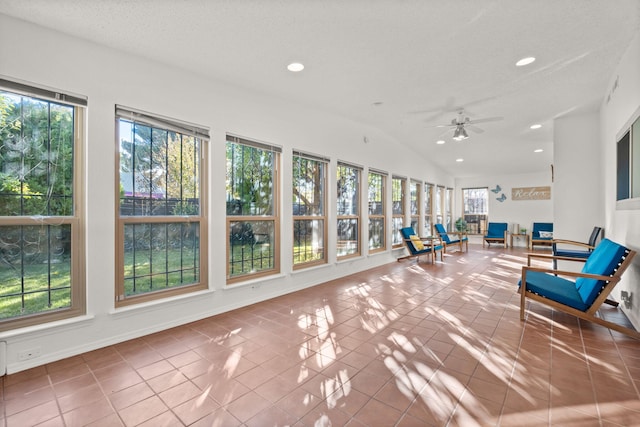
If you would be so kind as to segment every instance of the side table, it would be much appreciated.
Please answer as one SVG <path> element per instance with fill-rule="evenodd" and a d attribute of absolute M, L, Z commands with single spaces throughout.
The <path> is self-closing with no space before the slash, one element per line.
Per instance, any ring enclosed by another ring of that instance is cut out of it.
<path fill-rule="evenodd" d="M 513 238 L 515 237 L 519 239 L 520 238 L 524 238 L 526 245 L 527 249 L 529 246 L 529 235 L 530 234 L 512 233 L 510 235 L 510 242 L 512 249 L 513 247 Z"/>

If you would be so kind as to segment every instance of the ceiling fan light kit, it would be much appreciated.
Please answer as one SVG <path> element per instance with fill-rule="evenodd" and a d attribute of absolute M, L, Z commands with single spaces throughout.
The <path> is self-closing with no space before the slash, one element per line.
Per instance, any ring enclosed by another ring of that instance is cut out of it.
<path fill-rule="evenodd" d="M 453 139 L 457 141 L 461 141 L 467 139 L 469 136 L 466 131 L 462 125 L 458 125 L 455 130 L 454 132 Z"/>
<path fill-rule="evenodd" d="M 450 124 L 435 125 L 436 128 L 446 127 L 450 127 L 454 128 L 453 139 L 458 142 L 469 138 L 469 136 L 466 130 L 467 127 L 477 133 L 482 133 L 485 131 L 474 124 L 479 123 L 503 120 L 503 117 L 491 117 L 476 119 L 471 119 L 464 114 L 464 110 L 459 110 L 456 118 L 452 119 Z"/>

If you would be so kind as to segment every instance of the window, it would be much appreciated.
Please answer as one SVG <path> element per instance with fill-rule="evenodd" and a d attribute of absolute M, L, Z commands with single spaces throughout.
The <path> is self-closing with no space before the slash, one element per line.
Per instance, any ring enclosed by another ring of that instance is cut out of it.
<path fill-rule="evenodd" d="M 84 122 L 86 99 L 75 97 L 0 79 L 0 330 L 8 330 L 85 314 L 84 249 L 82 222 L 82 150 L 84 142 Z"/>
<path fill-rule="evenodd" d="M 484 187 L 485 188 L 463 188 L 462 191 L 464 211 L 463 211 L 464 219 L 467 223 L 468 232 L 474 234 L 485 234 L 488 215 L 488 188 Z"/>
<path fill-rule="evenodd" d="M 208 130 L 183 122 L 133 110 L 122 106 L 116 106 L 117 141 L 119 153 L 119 182 L 117 210 L 117 221 L 116 306 L 122 306 L 194 291 L 207 288 L 206 259 L 207 238 L 206 191 L 203 187 L 206 174 L 206 159 L 204 142 L 208 140 Z"/>
<path fill-rule="evenodd" d="M 279 236 L 277 176 L 281 148 L 271 145 L 227 135 L 226 150 L 226 195 L 227 217 L 226 227 L 228 240 L 227 263 L 227 274 L 229 284 L 250 278 L 279 273 Z"/>
<path fill-rule="evenodd" d="M 322 263 L 326 263 L 327 257 L 325 244 L 326 240 L 326 175 L 328 160 L 323 158 L 299 152 L 294 152 L 292 169 L 293 179 L 293 260 L 294 268 Z"/>
<path fill-rule="evenodd" d="M 360 196 L 361 168 L 343 163 L 338 163 L 337 168 L 337 255 L 338 259 L 360 255 Z"/>
<path fill-rule="evenodd" d="M 369 252 L 376 252 L 382 251 L 386 248 L 385 233 L 385 187 L 384 183 L 386 178 L 385 174 L 371 170 L 368 175 L 368 187 L 369 195 L 368 199 L 369 213 Z"/>
<path fill-rule="evenodd" d="M 443 224 L 444 206 L 444 186 L 436 186 L 435 202 L 436 218 L 436 223 Z"/>
<path fill-rule="evenodd" d="M 432 212 L 433 204 L 433 191 L 434 185 L 426 182 L 425 186 L 424 209 L 424 214 L 425 222 L 424 226 L 426 235 L 433 235 L 433 210 Z"/>
<path fill-rule="evenodd" d="M 420 206 L 421 202 L 420 198 L 421 194 L 421 183 L 417 181 L 411 180 L 410 183 L 410 224 L 414 231 L 418 235 L 424 235 L 420 230 Z"/>
<path fill-rule="evenodd" d="M 404 208 L 405 196 L 406 178 L 394 177 L 392 179 L 392 247 L 402 247 L 403 243 L 403 238 L 399 230 L 404 226 L 405 206 Z"/>
<path fill-rule="evenodd" d="M 625 127 L 624 135 L 618 139 L 617 146 L 617 200 L 640 199 L 640 117 L 637 117 L 629 127 Z M 635 206 L 626 202 L 620 207 L 630 208 Z"/>
<path fill-rule="evenodd" d="M 630 198 L 631 188 L 631 179 L 630 181 L 631 173 L 631 151 L 630 136 L 631 132 L 629 129 L 617 143 L 617 200 L 624 200 Z"/>
<path fill-rule="evenodd" d="M 446 226 L 446 230 L 450 232 L 453 231 L 452 215 L 453 209 L 453 188 L 447 188 L 445 194 L 445 210 Z"/>

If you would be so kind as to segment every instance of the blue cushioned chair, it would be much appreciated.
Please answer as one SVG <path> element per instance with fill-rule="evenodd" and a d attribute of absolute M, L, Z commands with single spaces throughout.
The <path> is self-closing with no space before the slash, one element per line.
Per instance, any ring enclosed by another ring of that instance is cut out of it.
<path fill-rule="evenodd" d="M 444 226 L 440 223 L 434 225 L 436 230 L 442 240 L 444 247 L 444 253 L 446 253 L 448 245 L 458 244 L 461 252 L 463 249 L 463 243 L 466 244 L 466 251 L 468 251 L 468 237 L 466 232 L 455 232 L 458 234 L 458 238 L 452 239 L 449 236 Z"/>
<path fill-rule="evenodd" d="M 593 230 L 587 244 L 571 240 L 553 239 L 552 248 L 552 252 L 555 257 L 576 258 L 580 258 L 585 259 L 589 257 L 596 245 L 598 238 L 603 228 L 595 226 Z M 554 268 L 557 268 L 557 262 L 558 258 L 554 258 L 553 262 L 554 264 Z M 567 246 L 574 247 L 572 248 L 567 248 Z"/>
<path fill-rule="evenodd" d="M 553 235 L 553 223 L 538 223 L 534 222 L 532 227 L 529 241 L 530 243 L 530 249 L 533 249 L 534 245 L 545 245 L 547 246 L 552 245 Z"/>
<path fill-rule="evenodd" d="M 522 278 L 518 284 L 521 295 L 520 316 L 521 320 L 525 320 L 525 304 L 526 298 L 548 305 L 555 309 L 604 326 L 635 338 L 640 339 L 640 333 L 634 330 L 606 320 L 595 315 L 615 286 L 620 280 L 622 274 L 630 264 L 636 252 L 631 250 L 608 239 L 603 239 L 587 259 L 574 258 L 571 260 L 585 262 L 581 272 L 569 271 L 564 271 L 526 266 L 522 270 Z M 529 255 L 533 257 L 540 257 L 535 254 Z M 571 281 L 566 277 L 576 278 Z"/>
<path fill-rule="evenodd" d="M 502 243 L 505 249 L 508 247 L 507 238 L 508 223 L 488 222 L 487 233 L 483 238 L 483 247 L 485 247 L 485 243 L 490 246 L 491 243 Z"/>
<path fill-rule="evenodd" d="M 438 237 L 418 237 L 412 227 L 405 227 L 400 230 L 403 240 L 403 241 L 410 254 L 399 258 L 398 261 L 405 259 L 414 257 L 418 260 L 420 255 L 430 255 L 433 264 L 434 262 L 435 264 L 436 254 L 440 250 L 441 262 L 443 258 L 442 252 L 443 248 L 442 240 Z"/>

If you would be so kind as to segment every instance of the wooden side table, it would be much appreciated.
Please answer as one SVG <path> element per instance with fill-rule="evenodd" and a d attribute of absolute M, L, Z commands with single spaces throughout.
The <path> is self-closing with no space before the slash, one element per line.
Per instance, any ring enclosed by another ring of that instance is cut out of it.
<path fill-rule="evenodd" d="M 511 233 L 510 236 L 510 244 L 513 249 L 513 238 L 515 237 L 519 239 L 521 237 L 525 239 L 526 247 L 529 248 L 529 234 L 513 233 Z"/>

